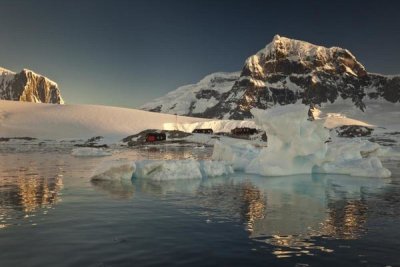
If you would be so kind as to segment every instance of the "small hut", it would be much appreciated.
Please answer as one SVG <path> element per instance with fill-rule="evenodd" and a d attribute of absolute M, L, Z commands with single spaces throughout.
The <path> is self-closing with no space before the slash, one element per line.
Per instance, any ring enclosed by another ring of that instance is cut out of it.
<path fill-rule="evenodd" d="M 166 139 L 166 134 L 164 133 L 151 132 L 153 133 L 148 133 L 146 136 L 146 142 L 152 142 L 161 141 L 165 141 Z"/>
<path fill-rule="evenodd" d="M 231 134 L 236 135 L 252 135 L 258 133 L 258 130 L 254 128 L 244 127 L 239 127 L 235 128 L 231 130 Z"/>
<path fill-rule="evenodd" d="M 195 129 L 191 132 L 194 133 L 210 134 L 213 134 L 213 130 L 210 128 L 206 128 L 208 129 Z"/>

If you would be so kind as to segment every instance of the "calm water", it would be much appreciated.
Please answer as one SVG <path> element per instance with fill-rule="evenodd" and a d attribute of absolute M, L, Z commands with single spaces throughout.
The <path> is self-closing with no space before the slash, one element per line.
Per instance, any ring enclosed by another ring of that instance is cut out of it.
<path fill-rule="evenodd" d="M 285 177 L 260 177 L 240 173 L 227 177 L 198 181 L 153 182 L 145 181 L 92 183 L 89 178 L 93 172 L 106 158 L 74 158 L 64 151 L 39 151 L 20 153 L 0 153 L 0 266 L 182 266 L 393 266 L 400 266 L 400 162 L 386 162 L 387 167 L 393 171 L 393 177 L 389 179 L 360 178 L 336 175 L 305 175 Z M 113 156 L 133 159 L 142 158 L 186 158 L 193 157 L 206 158 L 210 151 L 206 149 L 178 149 L 169 148 L 162 151 L 154 150 L 126 151 Z"/>

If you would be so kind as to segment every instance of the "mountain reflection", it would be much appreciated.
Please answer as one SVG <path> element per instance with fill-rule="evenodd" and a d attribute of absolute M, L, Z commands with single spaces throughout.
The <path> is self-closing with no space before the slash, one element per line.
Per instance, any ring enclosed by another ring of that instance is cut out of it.
<path fill-rule="evenodd" d="M 264 218 L 265 217 L 265 213 L 267 202 L 266 204 L 266 199 L 262 191 L 257 187 L 251 184 L 251 182 L 247 181 L 242 186 L 241 194 L 241 198 L 243 202 L 242 209 L 242 218 L 246 223 L 248 231 L 253 232 L 255 225 L 254 227 L 255 222 Z"/>
<path fill-rule="evenodd" d="M 23 163 L 21 160 L 9 157 L 9 161 L 5 160 L 0 163 L 0 168 L 2 171 L 0 179 L 0 228 L 4 228 L 11 224 L 16 223 L 19 218 L 29 217 L 40 209 L 51 209 L 56 203 L 60 201 L 60 192 L 63 187 L 63 181 L 62 168 L 57 163 L 52 167 L 51 173 L 41 171 L 42 165 L 35 161 L 26 161 L 28 166 L 16 166 L 12 169 L 7 166 L 16 165 L 15 162 Z"/>
<path fill-rule="evenodd" d="M 353 200 L 347 201 L 343 200 L 341 201 L 337 201 L 333 203 L 328 203 L 328 219 L 324 225 L 324 231 L 327 235 L 332 236 L 343 239 L 354 239 L 358 237 L 364 230 L 364 225 L 367 220 L 367 212 L 368 208 L 366 204 L 361 200 Z"/>
<path fill-rule="evenodd" d="M 49 207 L 59 201 L 59 193 L 63 185 L 61 176 L 57 176 L 49 179 L 41 177 L 34 175 L 36 176 L 23 176 L 18 177 L 16 186 L 14 190 L 17 197 L 14 199 L 15 203 L 12 203 L 14 207 L 19 207 L 26 213 L 32 212 L 39 208 L 45 207 Z"/>
<path fill-rule="evenodd" d="M 201 206 L 200 213 L 213 221 L 236 220 L 243 224 L 248 232 L 250 238 L 274 246 L 273 253 L 278 257 L 287 257 L 303 255 L 312 255 L 315 251 L 332 252 L 330 248 L 314 245 L 313 238 L 318 237 L 325 237 L 341 239 L 357 239 L 364 233 L 367 220 L 368 205 L 365 194 L 377 191 L 385 185 L 385 181 L 381 179 L 360 178 L 337 175 L 302 175 L 283 177 L 262 177 L 236 174 L 231 177 L 207 179 L 202 181 L 196 180 L 157 182 L 145 180 L 132 181 L 140 191 L 154 195 L 161 195 L 186 196 L 185 201 L 177 201 L 177 205 L 186 207 Z M 193 208 L 186 208 L 187 212 L 193 212 Z"/>

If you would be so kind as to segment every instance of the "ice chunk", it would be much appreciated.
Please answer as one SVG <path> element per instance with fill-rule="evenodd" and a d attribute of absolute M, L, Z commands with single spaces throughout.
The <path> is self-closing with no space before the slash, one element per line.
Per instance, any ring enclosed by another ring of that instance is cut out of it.
<path fill-rule="evenodd" d="M 353 176 L 385 177 L 390 177 L 391 172 L 382 166 L 382 164 L 378 157 L 376 157 L 380 152 L 381 146 L 378 144 L 370 142 L 366 140 L 354 139 L 338 139 L 329 144 L 324 163 L 319 166 L 317 166 L 314 172 L 326 173 L 347 174 Z"/>
<path fill-rule="evenodd" d="M 83 147 L 79 147 L 81 148 L 74 148 L 72 151 L 71 155 L 78 157 L 95 157 L 108 156 L 112 155 L 112 153 L 103 149 L 99 148 Z"/>
<path fill-rule="evenodd" d="M 136 161 L 136 172 L 134 173 L 134 177 L 148 179 L 156 181 L 190 179 L 199 179 L 227 175 L 233 173 L 232 163 L 223 161 L 198 161 L 190 159 L 188 160 L 152 160 Z"/>
<path fill-rule="evenodd" d="M 329 131 L 323 127 L 323 121 L 308 121 L 308 108 L 303 105 L 293 105 L 289 106 L 283 106 L 267 110 L 252 110 L 256 123 L 266 131 L 268 138 L 268 147 L 261 150 L 259 154 L 246 166 L 245 172 L 252 173 L 268 176 L 274 176 L 300 174 L 311 173 L 314 166 L 322 162 L 327 149 L 327 144 L 326 142 L 329 138 Z"/>
<path fill-rule="evenodd" d="M 136 167 L 134 162 L 124 159 L 119 159 L 115 160 L 106 161 L 102 162 L 94 172 L 91 178 L 92 181 L 113 180 L 130 180 L 132 176 L 135 171 Z"/>
<path fill-rule="evenodd" d="M 201 179 L 202 175 L 200 169 L 200 165 L 198 161 L 194 160 L 156 160 L 152 161 L 147 160 L 143 161 L 136 161 L 136 171 L 133 176 L 137 178 L 142 178 L 154 180 L 159 181 L 166 180 L 189 179 Z"/>
<path fill-rule="evenodd" d="M 397 160 L 400 158 L 400 148 L 398 147 L 380 147 L 379 150 L 376 151 L 376 155 L 380 157 L 388 158 L 392 159 Z"/>
<path fill-rule="evenodd" d="M 218 161 L 223 161 L 230 162 L 234 170 L 245 170 L 246 166 L 248 166 L 251 161 L 259 154 L 259 150 L 250 144 L 242 142 L 240 143 L 230 144 L 224 143 L 217 141 L 216 143 L 215 141 L 212 157 L 213 160 Z"/>
<path fill-rule="evenodd" d="M 232 164 L 224 161 L 213 161 L 207 160 L 209 161 L 201 161 L 200 164 L 201 171 L 203 172 L 205 177 L 211 177 L 222 176 L 234 173 L 233 169 Z"/>
<path fill-rule="evenodd" d="M 349 160 L 366 158 L 372 155 L 372 156 L 378 153 L 380 146 L 379 144 L 370 142 L 370 141 L 358 139 L 340 138 L 336 138 L 329 144 L 327 152 L 325 155 L 325 161 L 335 161 L 338 159 Z"/>
<path fill-rule="evenodd" d="M 344 159 L 338 158 L 331 162 L 323 163 L 320 167 L 316 167 L 315 172 L 322 173 L 345 174 L 353 176 L 378 177 L 391 177 L 391 172 L 387 169 L 383 167 L 381 161 L 376 157 L 368 157 L 370 158 L 348 159 Z"/>

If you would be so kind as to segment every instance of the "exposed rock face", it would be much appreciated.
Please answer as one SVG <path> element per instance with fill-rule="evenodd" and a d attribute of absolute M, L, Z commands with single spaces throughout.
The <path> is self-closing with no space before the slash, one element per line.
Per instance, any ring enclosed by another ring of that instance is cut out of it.
<path fill-rule="evenodd" d="M 61 94 L 56 83 L 43 76 L 37 74 L 32 71 L 25 69 L 18 73 L 13 72 L 5 69 L 0 68 L 0 99 L 8 100 L 21 101 L 40 103 L 49 103 L 64 104 Z"/>
<path fill-rule="evenodd" d="M 356 125 L 344 125 L 334 129 L 339 137 L 353 137 L 370 136 L 374 129 L 369 127 Z"/>
<path fill-rule="evenodd" d="M 213 118 L 243 119 L 252 117 L 249 109 L 256 108 L 266 109 L 275 105 L 284 105 L 300 101 L 307 105 L 311 104 L 332 103 L 340 99 L 351 99 L 355 106 L 361 110 L 365 110 L 365 100 L 400 102 L 400 77 L 392 77 L 368 73 L 365 69 L 348 50 L 337 47 L 328 48 L 311 44 L 303 41 L 294 40 L 276 35 L 266 47 L 247 59 L 238 79 L 234 83 L 231 89 L 221 94 L 218 103 L 195 115 L 200 117 Z M 194 115 L 189 112 L 183 112 L 178 115 Z"/>

